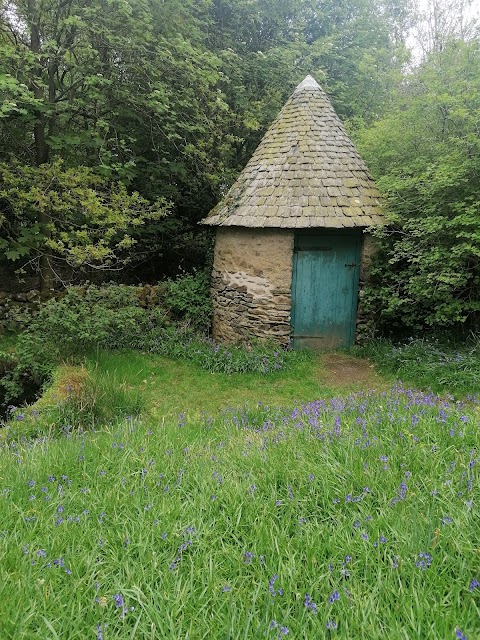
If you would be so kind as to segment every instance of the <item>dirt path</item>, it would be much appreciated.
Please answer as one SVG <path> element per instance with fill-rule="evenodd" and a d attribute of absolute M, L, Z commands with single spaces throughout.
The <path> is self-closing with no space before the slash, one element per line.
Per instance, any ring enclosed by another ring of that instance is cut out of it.
<path fill-rule="evenodd" d="M 344 388 L 353 387 L 361 387 L 365 389 L 382 388 L 388 386 L 388 384 L 384 377 L 375 371 L 374 366 L 368 360 L 353 357 L 345 354 L 335 353 L 327 353 L 323 358 L 323 362 L 324 370 L 321 374 L 324 382 L 332 386 L 336 386 Z"/>

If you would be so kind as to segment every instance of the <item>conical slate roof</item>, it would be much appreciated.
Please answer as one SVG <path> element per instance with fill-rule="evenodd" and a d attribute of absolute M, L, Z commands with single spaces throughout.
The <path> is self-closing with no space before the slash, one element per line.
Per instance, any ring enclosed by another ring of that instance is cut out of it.
<path fill-rule="evenodd" d="M 297 87 L 267 132 L 242 172 L 225 197 L 201 223 L 209 225 L 253 227 L 322 228 L 367 227 L 384 223 L 379 193 L 367 168 L 348 136 L 325 93 L 310 75 Z"/>

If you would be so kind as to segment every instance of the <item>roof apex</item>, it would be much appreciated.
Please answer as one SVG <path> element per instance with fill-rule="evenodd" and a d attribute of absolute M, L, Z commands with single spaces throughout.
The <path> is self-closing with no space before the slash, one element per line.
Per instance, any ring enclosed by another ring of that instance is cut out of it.
<path fill-rule="evenodd" d="M 324 91 L 312 76 L 308 75 L 297 87 L 267 131 L 250 159 L 226 195 L 201 223 L 208 225 L 227 226 L 292 228 L 363 228 L 384 224 L 381 197 L 365 164 L 360 157 Z"/>
<path fill-rule="evenodd" d="M 293 93 L 293 95 L 294 95 L 306 89 L 316 89 L 321 90 L 321 87 L 311 75 L 307 75 L 303 81 L 297 86 Z"/>

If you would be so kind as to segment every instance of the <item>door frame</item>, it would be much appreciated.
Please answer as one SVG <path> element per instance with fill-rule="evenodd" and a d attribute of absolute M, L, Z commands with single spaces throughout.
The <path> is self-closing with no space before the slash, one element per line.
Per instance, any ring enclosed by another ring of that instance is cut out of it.
<path fill-rule="evenodd" d="M 294 348 L 299 348 L 300 345 L 296 345 L 294 332 L 295 320 L 297 310 L 296 299 L 297 256 L 299 251 L 303 251 L 298 247 L 300 239 L 308 237 L 325 238 L 336 236 L 356 240 L 355 247 L 355 264 L 353 278 L 354 277 L 351 313 L 352 321 L 349 328 L 348 337 L 348 346 L 352 345 L 355 339 L 359 288 L 361 263 L 363 252 L 363 229 L 359 228 L 337 229 L 332 228 L 324 229 L 316 228 L 296 231 L 294 235 L 294 241 L 292 271 L 291 300 L 291 318 L 290 322 L 291 332 L 291 340 Z M 312 348 L 321 349 L 321 346 L 316 346 Z M 319 336 L 317 342 L 322 338 Z M 313 336 L 311 340 L 316 340 Z"/>

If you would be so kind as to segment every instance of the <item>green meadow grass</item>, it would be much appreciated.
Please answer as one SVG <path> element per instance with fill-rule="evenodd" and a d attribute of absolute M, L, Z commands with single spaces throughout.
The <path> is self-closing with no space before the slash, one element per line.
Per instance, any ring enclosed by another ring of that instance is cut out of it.
<path fill-rule="evenodd" d="M 133 351 L 115 352 L 102 351 L 87 360 L 87 367 L 99 381 L 115 374 L 117 379 L 128 383 L 130 388 L 139 390 L 149 411 L 156 417 L 175 414 L 184 410 L 213 413 L 217 413 L 226 407 L 259 402 L 289 406 L 298 401 L 305 402 L 318 398 L 338 395 L 340 388 L 343 392 L 358 391 L 363 385 L 340 380 L 333 382 L 325 377 L 324 355 L 310 352 L 296 353 L 286 369 L 264 375 L 257 373 L 241 373 L 229 374 L 209 372 L 192 363 Z"/>
<path fill-rule="evenodd" d="M 139 351 L 99 351 L 85 357 L 83 365 L 63 365 L 56 369 L 52 382 L 36 404 L 16 410 L 24 419 L 20 421 L 13 420 L 9 428 L 0 431 L 0 441 L 6 437 L 33 436 L 54 432 L 65 425 L 93 428 L 109 424 L 126 415 L 153 420 L 174 416 L 188 408 L 189 414 L 199 416 L 205 413 L 217 415 L 229 406 L 255 405 L 260 402 L 291 407 L 296 402 L 308 402 L 320 397 L 329 397 L 363 389 L 367 382 L 370 387 L 385 388 L 386 380 L 375 375 L 373 371 L 360 381 L 328 376 L 325 354 L 302 353 L 291 359 L 286 369 L 265 374 L 257 373 L 242 373 L 230 374 L 210 372 L 193 363 L 140 352 Z M 371 371 L 365 361 L 342 355 L 347 361 Z"/>
<path fill-rule="evenodd" d="M 390 391 L 317 401 L 288 410 L 256 406 L 242 410 L 226 410 L 214 416 L 183 413 L 177 417 L 117 420 L 100 432 L 66 430 L 62 437 L 3 443 L 0 455 L 0 639 L 191 639 L 306 638 L 437 640 L 480 638 L 480 608 L 479 415 L 477 406 L 396 388 Z"/>

